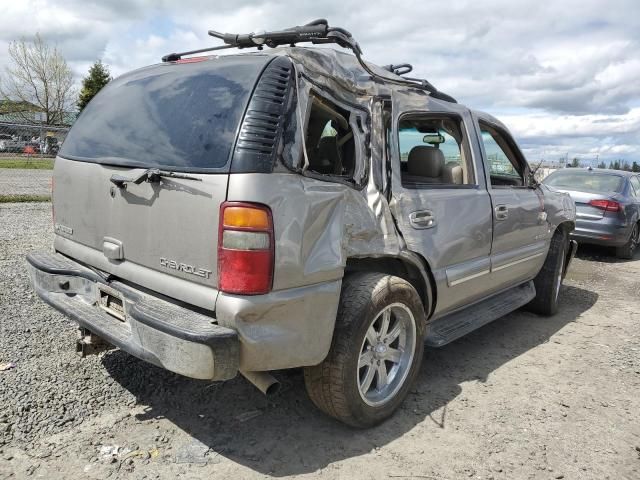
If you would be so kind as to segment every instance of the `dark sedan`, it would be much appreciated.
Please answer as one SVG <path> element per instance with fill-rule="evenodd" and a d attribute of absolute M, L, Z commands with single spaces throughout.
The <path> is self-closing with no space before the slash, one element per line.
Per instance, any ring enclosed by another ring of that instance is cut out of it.
<path fill-rule="evenodd" d="M 616 247 L 616 255 L 620 258 L 631 259 L 640 240 L 640 174 L 622 171 L 599 169 L 578 169 L 568 168 L 555 171 L 542 182 L 555 190 L 569 193 L 576 204 L 576 227 L 572 236 L 577 242 Z"/>

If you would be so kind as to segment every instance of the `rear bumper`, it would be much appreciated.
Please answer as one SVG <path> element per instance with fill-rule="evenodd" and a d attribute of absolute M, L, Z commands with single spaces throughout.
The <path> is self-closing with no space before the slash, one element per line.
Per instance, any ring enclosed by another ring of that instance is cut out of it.
<path fill-rule="evenodd" d="M 213 323 L 212 318 L 147 294 L 116 281 L 109 282 L 93 271 L 70 259 L 59 254 L 34 253 L 27 256 L 31 281 L 36 292 L 43 300 L 104 340 L 143 360 L 176 373 L 197 379 L 226 380 L 234 377 L 239 369 L 240 343 L 236 331 Z M 100 298 L 106 293 L 121 300 L 124 312 L 124 320 L 117 318 L 101 307 Z"/>
<path fill-rule="evenodd" d="M 571 233 L 571 238 L 576 240 L 581 243 L 586 243 L 607 246 L 622 246 L 628 241 L 631 230 L 631 225 L 604 218 L 596 221 L 581 219 L 577 219 L 575 230 Z"/>

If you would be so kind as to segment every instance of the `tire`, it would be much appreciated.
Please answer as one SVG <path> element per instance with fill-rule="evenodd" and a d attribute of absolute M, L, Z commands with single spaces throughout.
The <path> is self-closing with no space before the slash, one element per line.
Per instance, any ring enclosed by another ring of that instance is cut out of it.
<path fill-rule="evenodd" d="M 557 230 L 551 240 L 551 244 L 544 265 L 534 280 L 536 295 L 526 308 L 535 313 L 546 316 L 550 316 L 557 313 L 558 307 L 559 291 L 562 284 L 568 241 L 567 233 L 563 230 Z"/>
<path fill-rule="evenodd" d="M 632 259 L 638 246 L 638 243 L 640 239 L 640 224 L 636 223 L 633 228 L 628 241 L 625 245 L 616 248 L 616 256 L 621 259 Z"/>
<path fill-rule="evenodd" d="M 423 304 L 414 287 L 402 278 L 376 273 L 356 273 L 344 279 L 331 349 L 326 358 L 321 364 L 304 369 L 305 385 L 310 398 L 320 410 L 346 424 L 360 428 L 370 427 L 380 423 L 392 415 L 405 398 L 418 373 L 423 358 L 426 317 Z M 374 333 L 383 333 L 383 325 L 388 319 L 387 342 L 379 342 Z M 388 384 L 384 383 L 381 367 L 386 371 Z M 389 341 L 398 331 L 403 331 L 394 341 Z M 367 381 L 371 386 L 365 389 Z"/>

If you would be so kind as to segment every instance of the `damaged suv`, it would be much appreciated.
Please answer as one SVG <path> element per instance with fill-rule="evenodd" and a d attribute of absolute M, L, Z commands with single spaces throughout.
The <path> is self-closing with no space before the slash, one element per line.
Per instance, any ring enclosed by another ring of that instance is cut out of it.
<path fill-rule="evenodd" d="M 468 109 L 424 80 L 407 78 L 411 65 L 379 67 L 364 61 L 359 47 L 348 32 L 321 21 L 283 31 L 244 35 L 210 33 L 226 42 L 222 48 L 259 47 L 257 52 L 220 56 L 188 56 L 202 51 L 168 55 L 161 64 L 136 70 L 109 83 L 87 106 L 71 130 L 55 162 L 53 199 L 54 253 L 33 253 L 27 256 L 32 284 L 40 297 L 80 325 L 80 354 L 115 346 L 160 367 L 195 379 L 228 380 L 240 373 L 268 394 L 278 386 L 270 371 L 302 367 L 310 399 L 324 412 L 352 426 L 369 427 L 389 417 L 407 395 L 420 367 L 425 344 L 436 348 L 522 306 L 547 316 L 557 310 L 560 285 L 577 245 L 568 239 L 575 222 L 575 207 L 569 196 L 537 184 L 522 153 L 503 124 L 489 115 Z M 354 55 L 325 48 L 293 47 L 300 42 L 333 43 L 352 50 Z"/>

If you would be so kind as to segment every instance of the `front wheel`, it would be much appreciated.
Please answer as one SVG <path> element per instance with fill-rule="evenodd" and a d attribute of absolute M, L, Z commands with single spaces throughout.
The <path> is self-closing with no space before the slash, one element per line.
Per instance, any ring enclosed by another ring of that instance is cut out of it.
<path fill-rule="evenodd" d="M 418 294 L 412 285 L 399 277 L 380 274 L 363 273 L 350 276 L 344 280 L 332 345 L 327 358 L 319 365 L 305 368 L 304 374 L 307 391 L 314 404 L 324 412 L 345 423 L 357 427 L 370 427 L 388 418 L 398 407 L 406 396 L 419 370 L 423 354 L 425 319 L 424 308 Z"/>
<path fill-rule="evenodd" d="M 554 315 L 558 309 L 559 294 L 562 283 L 565 267 L 568 243 L 568 238 L 565 231 L 559 229 L 552 237 L 550 246 L 544 265 L 534 280 L 536 295 L 532 301 L 525 307 L 529 310 L 542 315 L 549 316 Z"/>

